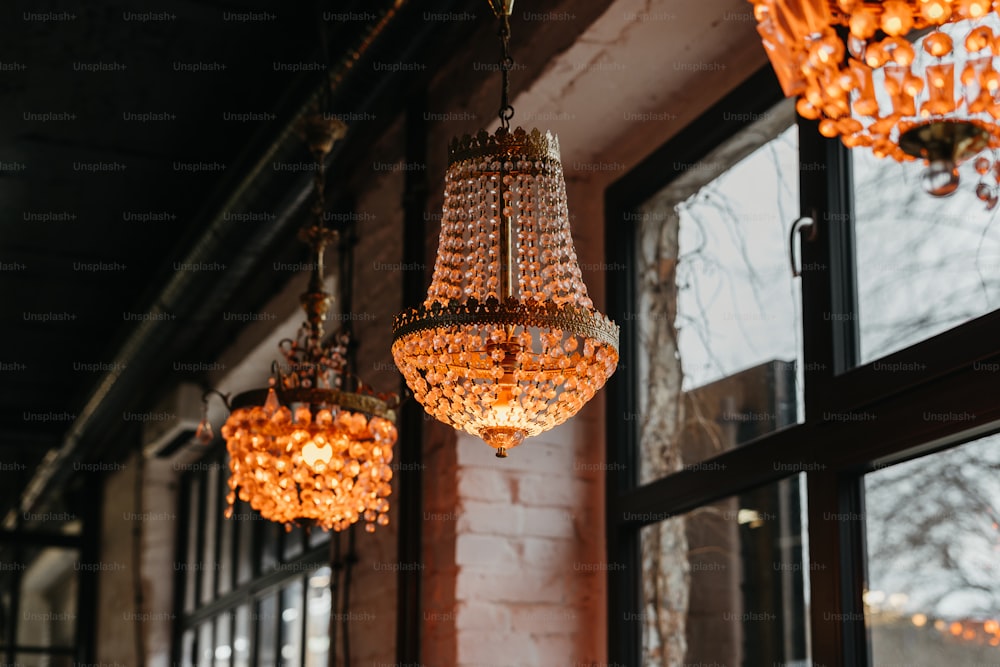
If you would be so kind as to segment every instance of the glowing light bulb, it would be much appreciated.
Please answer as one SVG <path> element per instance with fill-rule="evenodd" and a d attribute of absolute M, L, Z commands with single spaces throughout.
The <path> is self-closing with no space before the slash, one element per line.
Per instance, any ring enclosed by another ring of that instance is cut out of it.
<path fill-rule="evenodd" d="M 515 399 L 516 383 L 514 382 L 512 373 L 505 373 L 498 385 L 497 393 L 497 397 L 493 403 L 493 411 L 497 418 L 495 422 L 499 425 L 506 425 L 510 423 L 511 418 L 511 414 L 514 408 Z"/>
<path fill-rule="evenodd" d="M 316 471 L 319 463 L 324 470 L 332 457 L 333 449 L 329 443 L 321 447 L 317 446 L 316 443 L 310 440 L 302 448 L 301 452 L 304 462 Z"/>

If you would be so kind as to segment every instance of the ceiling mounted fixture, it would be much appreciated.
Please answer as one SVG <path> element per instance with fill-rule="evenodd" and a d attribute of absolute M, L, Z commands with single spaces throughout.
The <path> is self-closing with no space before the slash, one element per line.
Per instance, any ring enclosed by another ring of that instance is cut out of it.
<path fill-rule="evenodd" d="M 231 516 L 236 496 L 269 520 L 282 523 L 290 530 L 293 525 L 340 531 L 363 519 L 367 532 L 388 524 L 392 449 L 397 437 L 394 410 L 398 401 L 394 395 L 375 394 L 349 372 L 350 318 L 344 318 L 344 327 L 328 341 L 324 341 L 324 323 L 332 298 L 324 291 L 323 262 L 325 248 L 340 237 L 336 231 L 323 227 L 325 160 L 337 138 L 343 135 L 344 123 L 321 113 L 306 118 L 303 131 L 316 161 L 313 222 L 299 234 L 315 253 L 308 291 L 300 297 L 306 317 L 295 340 L 286 339 L 279 344 L 285 366 L 275 363 L 270 387 L 241 393 L 232 400 L 231 413 L 222 429 L 229 454 L 230 470 L 227 517 Z M 349 309 L 350 271 L 339 272 L 343 310 Z M 345 241 L 341 245 L 341 258 L 350 252 Z"/>
<path fill-rule="evenodd" d="M 501 457 L 523 441 L 566 421 L 591 399 L 615 370 L 618 360 L 619 327 L 595 310 L 583 282 L 570 232 L 565 183 L 557 138 L 548 132 L 510 128 L 509 73 L 515 63 L 509 54 L 509 20 L 514 0 L 489 0 L 500 22 L 502 90 L 499 127 L 492 136 L 483 130 L 476 135 L 451 140 L 439 247 L 431 283 L 424 304 L 395 317 L 392 355 L 414 396 L 435 419 L 482 438 Z"/>
<path fill-rule="evenodd" d="M 922 178 L 925 190 L 934 196 L 947 196 L 959 186 L 958 165 L 972 158 L 980 180 L 975 193 L 988 209 L 997 206 L 1000 162 L 982 153 L 1000 148 L 1000 19 L 990 0 L 893 0 L 882 2 L 855 0 L 752 0 L 759 33 L 786 97 L 798 96 L 797 110 L 804 118 L 819 120 L 819 130 L 825 137 L 840 137 L 847 147 L 868 146 L 878 157 L 889 157 L 902 162 L 921 158 L 927 166 Z"/>

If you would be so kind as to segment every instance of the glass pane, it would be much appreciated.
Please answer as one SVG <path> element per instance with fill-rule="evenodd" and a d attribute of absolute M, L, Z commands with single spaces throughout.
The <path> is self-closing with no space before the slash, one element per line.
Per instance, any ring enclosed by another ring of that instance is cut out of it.
<path fill-rule="evenodd" d="M 220 521 L 220 538 L 218 572 L 218 594 L 222 596 L 232 590 L 233 572 L 233 559 L 234 521 L 223 518 Z M 226 482 L 228 467 L 228 456 L 225 456 L 220 466 L 220 472 L 224 491 L 229 490 Z M 228 505 L 224 496 L 221 500 L 223 510 L 227 509 Z"/>
<path fill-rule="evenodd" d="M 309 547 L 315 547 L 329 542 L 330 536 L 329 532 L 317 528 L 311 531 L 308 538 Z"/>
<path fill-rule="evenodd" d="M 257 665 L 277 665 L 277 622 L 278 600 L 276 593 L 272 593 L 259 600 L 256 614 L 257 660 Z"/>
<path fill-rule="evenodd" d="M 205 472 L 205 506 L 203 518 L 203 545 L 200 567 L 201 577 L 200 600 L 203 604 L 214 599 L 215 595 L 214 587 L 217 562 L 216 557 L 216 549 L 218 545 L 216 531 L 217 524 L 221 517 L 219 507 L 219 470 L 217 466 L 210 466 Z"/>
<path fill-rule="evenodd" d="M 259 516 L 245 502 L 237 500 L 232 519 L 237 525 L 239 545 L 237 552 L 237 585 L 242 584 L 252 579 L 254 564 L 254 534 Z"/>
<path fill-rule="evenodd" d="M 330 587 L 331 577 L 331 570 L 327 565 L 318 569 L 308 578 L 307 599 L 306 655 L 305 663 L 306 667 L 327 667 L 328 653 L 330 644 L 329 635 L 329 626 L 332 600 Z"/>
<path fill-rule="evenodd" d="M 718 665 L 753 667 L 764 665 L 804 665 L 808 663 L 807 606 L 808 569 L 802 540 L 804 521 L 804 475 L 799 475 L 646 527 L 642 530 L 643 608 L 637 617 L 623 620 L 642 624 L 644 667 L 672 667 L 676 665 Z"/>
<path fill-rule="evenodd" d="M 232 619 L 230 613 L 223 613 L 216 618 L 214 644 L 214 667 L 229 667 L 232 654 L 232 646 L 230 642 L 230 631 Z"/>
<path fill-rule="evenodd" d="M 242 605 L 236 609 L 235 618 L 235 622 L 233 646 L 233 667 L 249 667 L 251 643 L 250 638 L 250 615 L 249 606 Z"/>
<path fill-rule="evenodd" d="M 762 434 L 796 423 L 801 416 L 801 301 L 799 281 L 792 276 L 788 258 L 789 228 L 798 216 L 798 147 L 792 107 L 783 103 L 763 120 L 738 134 L 696 164 L 674 166 L 685 172 L 638 209 L 637 310 L 624 325 L 639 329 L 639 411 L 623 415 L 624 420 L 638 420 L 642 450 L 640 481 L 646 482 L 694 464 Z M 685 428 L 689 430 L 687 448 L 675 447 Z"/>
<path fill-rule="evenodd" d="M 21 653 L 16 655 L 16 662 L 10 667 L 73 667 L 74 663 L 72 656 L 68 655 L 56 655 L 34 654 Z"/>
<path fill-rule="evenodd" d="M 869 589 L 864 593 L 874 664 L 905 664 L 915 667 L 937 667 L 941 665 L 997 665 L 1000 655 L 1000 538 L 1000 436 L 993 435 L 959 447 L 872 472 L 865 477 Z"/>
<path fill-rule="evenodd" d="M 304 531 L 298 527 L 294 527 L 291 531 L 283 534 L 283 545 L 282 547 L 283 551 L 282 560 L 286 562 L 294 558 L 303 552 L 303 547 Z"/>
<path fill-rule="evenodd" d="M 1000 307 L 1000 226 L 993 224 L 996 211 L 987 212 L 974 193 L 977 176 L 970 161 L 961 167 L 963 185 L 949 198 L 936 198 L 923 192 L 920 181 L 921 166 L 876 159 L 868 149 L 852 150 L 854 175 L 860 344 L 862 363 L 870 362 Z"/>
<path fill-rule="evenodd" d="M 194 652 L 195 634 L 193 630 L 188 630 L 183 633 L 181 644 L 181 667 L 194 667 Z"/>
<path fill-rule="evenodd" d="M 0 568 L 0 642 L 5 642 L 16 623 L 16 619 L 12 608 L 13 594 L 21 573 L 25 566 L 22 560 L 11 545 L 0 546 L 0 562 L 5 566 Z"/>
<path fill-rule="evenodd" d="M 198 545 L 199 529 L 201 525 L 201 492 L 202 480 L 201 475 L 192 476 L 189 495 L 189 509 L 187 519 L 187 544 L 184 605 L 184 611 L 189 612 L 194 610 L 196 602 L 196 589 L 198 573 Z"/>
<path fill-rule="evenodd" d="M 100 567 L 100 563 L 80 563 L 77 550 L 73 549 L 47 547 L 28 550 L 24 569 L 20 574 L 20 594 L 18 599 L 16 640 L 19 645 L 38 647 L 74 647 L 76 643 L 75 633 L 76 629 L 78 581 L 77 571 L 86 568 Z"/>
<path fill-rule="evenodd" d="M 260 558 L 260 572 L 268 572 L 274 568 L 278 563 L 278 550 L 280 538 L 280 531 L 284 529 L 279 525 L 270 521 L 262 520 L 262 538 Z"/>
<path fill-rule="evenodd" d="M 214 646 L 212 640 L 212 621 L 207 621 L 198 626 L 198 642 L 197 653 L 198 655 L 196 663 L 198 667 L 208 667 L 213 664 L 214 652 Z"/>
<path fill-rule="evenodd" d="M 280 665 L 287 667 L 297 667 L 301 662 L 304 601 L 302 580 L 296 580 L 287 585 L 281 592 L 281 614 Z"/>

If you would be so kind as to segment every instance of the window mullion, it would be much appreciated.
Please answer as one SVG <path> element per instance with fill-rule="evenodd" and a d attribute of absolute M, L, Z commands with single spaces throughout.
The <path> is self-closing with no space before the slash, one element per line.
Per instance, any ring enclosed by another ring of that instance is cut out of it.
<path fill-rule="evenodd" d="M 816 123 L 799 117 L 800 178 L 800 206 L 802 215 L 813 219 L 813 227 L 803 230 L 801 246 L 803 334 L 806 419 L 815 419 L 830 403 L 834 390 L 835 375 L 856 365 L 859 355 L 858 311 L 854 243 L 851 161 L 849 152 L 840 141 L 824 138 L 819 134 Z"/>
<path fill-rule="evenodd" d="M 846 475 L 829 470 L 807 473 L 808 498 L 809 554 L 811 600 L 810 605 L 813 664 L 846 665 L 865 667 L 871 665 L 862 594 L 865 588 L 865 542 L 864 505 L 862 479 L 856 475 Z"/>

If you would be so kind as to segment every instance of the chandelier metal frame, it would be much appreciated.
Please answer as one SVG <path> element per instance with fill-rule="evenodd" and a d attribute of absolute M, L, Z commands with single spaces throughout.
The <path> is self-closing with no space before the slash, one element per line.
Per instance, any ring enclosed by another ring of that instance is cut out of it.
<path fill-rule="evenodd" d="M 278 344 L 285 364 L 273 363 L 270 386 L 242 392 L 233 398 L 220 394 L 231 413 L 221 431 L 231 458 L 227 516 L 231 516 L 237 496 L 266 518 L 285 524 L 287 531 L 294 525 L 340 531 L 363 519 L 369 533 L 378 525 L 388 525 L 392 448 L 398 436 L 394 423 L 399 400 L 395 394 L 380 394 L 363 384 L 350 367 L 353 363 L 350 318 L 345 318 L 340 330 L 327 341 L 324 329 L 332 298 L 324 289 L 324 253 L 329 245 L 340 241 L 341 268 L 339 275 L 342 306 L 349 311 L 352 272 L 350 244 L 338 230 L 325 228 L 325 161 L 336 140 L 343 136 L 347 126 L 333 116 L 316 112 L 304 118 L 300 131 L 318 165 L 314 172 L 314 198 L 310 214 L 313 221 L 298 234 L 312 249 L 313 263 L 307 290 L 299 298 L 306 317 L 295 339 L 284 339 Z"/>

